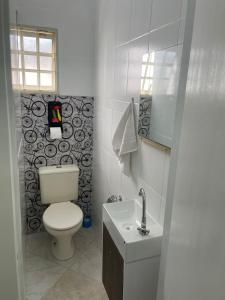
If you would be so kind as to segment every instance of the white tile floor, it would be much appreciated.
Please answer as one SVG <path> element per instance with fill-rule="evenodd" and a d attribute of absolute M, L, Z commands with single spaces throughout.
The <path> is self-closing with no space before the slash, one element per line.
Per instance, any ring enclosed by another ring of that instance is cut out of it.
<path fill-rule="evenodd" d="M 57 261 L 52 255 L 50 249 L 50 237 L 46 232 L 28 235 L 26 239 L 26 257 L 25 261 L 26 291 L 26 300 L 90 300 L 108 300 L 107 296 L 101 281 L 102 259 L 102 250 L 101 233 L 99 229 L 92 227 L 94 228 L 86 229 L 82 228 L 74 237 L 75 247 L 75 253 L 74 257 L 66 261 Z"/>

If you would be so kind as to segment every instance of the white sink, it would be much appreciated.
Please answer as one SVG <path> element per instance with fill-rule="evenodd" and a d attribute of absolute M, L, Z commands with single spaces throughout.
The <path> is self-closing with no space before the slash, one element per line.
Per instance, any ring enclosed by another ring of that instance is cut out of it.
<path fill-rule="evenodd" d="M 103 221 L 107 228 L 119 251 L 125 261 L 129 262 L 150 257 L 159 256 L 161 252 L 162 227 L 146 212 L 147 223 L 147 227 L 150 231 L 149 235 L 145 236 L 140 235 L 139 231 L 137 229 L 141 224 L 142 208 L 140 204 L 137 200 L 132 200 L 130 201 L 126 201 L 111 203 L 103 204 Z"/>

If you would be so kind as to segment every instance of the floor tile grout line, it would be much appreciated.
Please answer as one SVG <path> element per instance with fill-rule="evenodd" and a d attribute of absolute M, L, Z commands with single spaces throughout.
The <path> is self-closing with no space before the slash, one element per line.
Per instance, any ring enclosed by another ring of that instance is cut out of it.
<path fill-rule="evenodd" d="M 67 271 L 66 269 L 56 281 L 55 283 L 54 281 L 54 284 L 46 290 L 44 295 L 43 296 L 40 300 L 42 300 L 48 293 L 53 287 L 54 289 L 54 287 L 57 283 L 63 276 Z"/>

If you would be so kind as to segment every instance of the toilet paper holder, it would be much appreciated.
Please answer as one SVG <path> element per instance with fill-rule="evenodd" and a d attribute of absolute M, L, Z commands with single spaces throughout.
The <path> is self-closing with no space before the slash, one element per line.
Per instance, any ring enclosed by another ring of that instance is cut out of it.
<path fill-rule="evenodd" d="M 49 102 L 48 103 L 48 122 L 49 128 L 52 127 L 60 127 L 62 131 L 62 103 L 58 101 L 51 101 Z"/>

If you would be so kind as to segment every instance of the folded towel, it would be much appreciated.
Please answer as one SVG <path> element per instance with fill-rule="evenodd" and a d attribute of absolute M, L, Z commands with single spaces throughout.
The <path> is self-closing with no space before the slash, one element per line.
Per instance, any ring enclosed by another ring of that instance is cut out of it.
<path fill-rule="evenodd" d="M 131 153 L 137 151 L 138 148 L 137 137 L 135 120 L 134 109 L 134 105 L 133 100 L 128 106 L 123 114 L 123 115 L 115 131 L 112 142 L 113 149 L 119 159 L 122 171 L 125 175 L 130 176 Z"/>

